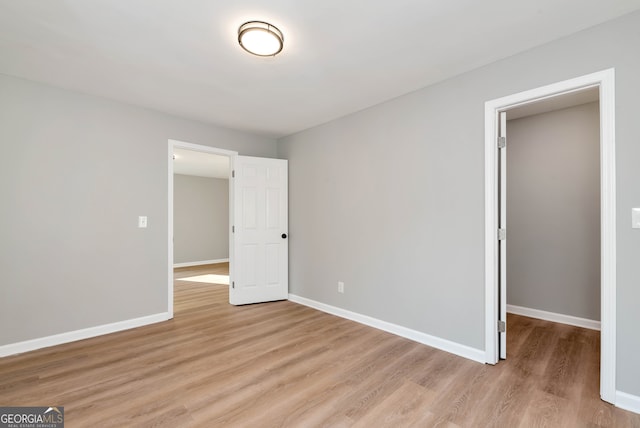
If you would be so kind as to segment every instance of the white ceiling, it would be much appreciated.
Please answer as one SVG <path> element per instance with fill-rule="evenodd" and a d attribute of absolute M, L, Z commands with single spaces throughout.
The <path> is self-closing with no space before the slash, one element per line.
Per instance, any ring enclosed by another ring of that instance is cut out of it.
<path fill-rule="evenodd" d="M 616 17 L 640 8 L 640 0 L 547 0 L 525 1 L 503 0 L 351 0 L 304 1 L 300 0 L 90 0 L 0 0 L 0 72 L 146 107 L 197 120 L 276 137 L 293 133 L 362 109 Z M 250 56 L 237 45 L 237 29 L 244 21 L 267 20 L 281 29 L 285 37 L 284 51 L 274 59 Z"/>
<path fill-rule="evenodd" d="M 174 174 L 190 175 L 195 176 L 215 178 L 225 179 L 229 179 L 229 157 L 201 152 L 174 148 L 174 160 L 173 164 L 174 170 Z"/>

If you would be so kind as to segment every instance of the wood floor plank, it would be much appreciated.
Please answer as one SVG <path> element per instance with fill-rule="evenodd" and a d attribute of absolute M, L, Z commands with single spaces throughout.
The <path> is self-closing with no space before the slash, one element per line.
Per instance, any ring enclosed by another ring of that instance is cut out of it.
<path fill-rule="evenodd" d="M 431 408 L 435 415 L 432 422 L 432 426 L 445 426 L 446 423 L 463 423 L 473 418 L 481 401 L 485 396 L 487 392 L 487 387 L 491 381 L 491 376 L 497 375 L 495 367 L 485 365 L 479 369 L 474 363 L 470 362 L 465 367 L 461 368 L 459 373 L 444 392 L 431 404 Z"/>
<path fill-rule="evenodd" d="M 428 426 L 430 420 L 433 420 L 434 414 L 427 410 L 437 393 L 428 390 L 410 381 L 406 380 L 384 400 L 378 405 L 373 408 L 362 417 L 358 418 L 358 422 L 354 424 L 354 428 L 385 427 L 391 428 L 401 426 Z"/>
<path fill-rule="evenodd" d="M 228 304 L 228 286 L 180 280 L 202 274 L 228 275 L 228 264 L 175 269 L 174 320 L 0 359 L 0 405 L 36 406 L 64 405 L 67 426 L 132 427 L 504 427 L 640 427 L 640 415 L 620 410 L 599 399 L 599 332 L 509 314 L 508 359 L 494 366 L 480 364 L 353 322 L 286 301 L 236 307 Z"/>
<path fill-rule="evenodd" d="M 569 411 L 562 411 L 570 406 L 570 402 L 565 399 L 549 393 L 539 390 L 534 390 L 532 394 L 519 426 L 522 428 L 537 427 L 535 428 L 572 426 L 573 416 L 573 412 Z"/>

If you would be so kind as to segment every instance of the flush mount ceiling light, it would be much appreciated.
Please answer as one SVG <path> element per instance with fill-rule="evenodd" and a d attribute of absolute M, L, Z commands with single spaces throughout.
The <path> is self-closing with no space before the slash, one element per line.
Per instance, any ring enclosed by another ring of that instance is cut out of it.
<path fill-rule="evenodd" d="M 241 47 L 250 53 L 259 56 L 274 56 L 283 50 L 283 33 L 276 27 L 266 22 L 260 21 L 250 21 L 241 25 L 238 30 L 238 41 Z"/>

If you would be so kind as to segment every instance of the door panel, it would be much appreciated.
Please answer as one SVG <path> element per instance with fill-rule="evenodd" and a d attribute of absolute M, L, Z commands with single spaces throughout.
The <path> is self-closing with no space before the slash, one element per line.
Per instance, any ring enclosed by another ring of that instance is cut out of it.
<path fill-rule="evenodd" d="M 230 290 L 230 303 L 237 305 L 288 299 L 288 271 L 287 160 L 238 156 L 235 160 L 234 233 L 235 275 Z"/>

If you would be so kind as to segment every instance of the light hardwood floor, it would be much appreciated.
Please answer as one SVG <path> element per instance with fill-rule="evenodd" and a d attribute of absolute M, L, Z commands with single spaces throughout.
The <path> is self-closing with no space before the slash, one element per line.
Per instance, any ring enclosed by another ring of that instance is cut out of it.
<path fill-rule="evenodd" d="M 509 359 L 495 366 L 476 363 L 405 339 L 286 301 L 239 307 L 229 306 L 227 286 L 175 281 L 175 318 L 167 322 L 0 359 L 0 405 L 64 405 L 67 427 L 176 427 L 191 426 L 214 427 L 405 427 L 543 427 L 640 427 L 640 417 L 602 402 L 598 396 L 599 333 L 593 331 L 516 316 L 509 316 Z M 226 265 L 176 269 L 176 279 L 207 273 L 225 274 Z"/>

